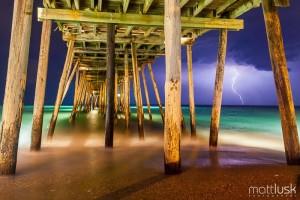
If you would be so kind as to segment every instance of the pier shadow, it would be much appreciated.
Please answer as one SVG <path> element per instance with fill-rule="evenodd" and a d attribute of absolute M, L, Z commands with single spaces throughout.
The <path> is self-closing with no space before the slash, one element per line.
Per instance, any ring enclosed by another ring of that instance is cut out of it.
<path fill-rule="evenodd" d="M 100 197 L 95 199 L 103 200 L 120 199 L 142 190 L 150 186 L 160 182 L 169 177 L 171 177 L 163 174 L 161 174 L 145 179 L 133 184 L 117 190 L 106 195 Z"/>

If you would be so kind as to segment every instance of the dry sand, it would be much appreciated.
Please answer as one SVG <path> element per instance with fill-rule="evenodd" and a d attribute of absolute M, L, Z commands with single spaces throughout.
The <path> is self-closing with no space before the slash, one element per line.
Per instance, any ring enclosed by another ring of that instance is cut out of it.
<path fill-rule="evenodd" d="M 53 142 L 43 141 L 42 151 L 37 153 L 30 152 L 27 148 L 21 148 L 19 152 L 17 174 L 12 177 L 0 177 L 0 200 L 29 199 L 56 199 L 60 200 L 69 199 L 181 199 L 210 199 L 214 200 L 223 199 L 300 199 L 300 191 L 298 196 L 271 196 L 249 197 L 249 187 L 254 186 L 258 187 L 276 184 L 282 186 L 293 184 L 297 185 L 297 178 L 300 174 L 299 166 L 286 166 L 284 152 L 246 146 L 238 146 L 233 144 L 221 143 L 217 151 L 209 151 L 207 145 L 207 137 L 200 136 L 196 141 L 191 141 L 187 134 L 183 135 L 182 144 L 182 174 L 170 176 L 163 175 L 163 124 L 153 124 L 146 122 L 145 129 L 146 141 L 142 142 L 137 140 L 138 136 L 134 124 L 128 134 L 124 132 L 124 123 L 122 118 L 116 126 L 115 148 L 106 150 L 103 146 L 103 122 L 99 123 L 99 118 L 94 115 L 81 115 L 81 121 L 74 127 L 69 127 L 65 121 L 59 122 Z"/>

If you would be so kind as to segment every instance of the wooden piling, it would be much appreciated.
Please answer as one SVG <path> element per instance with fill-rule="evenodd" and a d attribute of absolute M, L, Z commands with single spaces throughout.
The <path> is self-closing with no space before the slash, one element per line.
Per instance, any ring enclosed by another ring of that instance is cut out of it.
<path fill-rule="evenodd" d="M 115 69 L 115 86 L 114 90 L 115 94 L 114 95 L 114 117 L 116 121 L 115 121 L 117 124 L 118 116 L 118 69 Z"/>
<path fill-rule="evenodd" d="M 187 59 L 188 73 L 188 77 L 189 95 L 189 99 L 190 117 L 191 137 L 193 139 L 197 138 L 196 137 L 196 126 L 195 113 L 194 94 L 194 87 L 193 76 L 192 57 L 192 44 L 188 44 L 186 45 L 187 49 Z"/>
<path fill-rule="evenodd" d="M 273 1 L 266 0 L 262 0 L 262 4 L 265 23 L 270 55 L 275 82 L 279 107 L 284 142 L 287 164 L 292 165 L 300 165 L 300 155 L 299 142 L 296 119 L 294 105 L 288 72 L 285 54 L 280 22 L 277 9 Z"/>
<path fill-rule="evenodd" d="M 72 71 L 69 77 L 64 90 L 62 101 L 62 103 L 68 91 L 70 85 L 73 79 L 79 65 L 80 61 L 81 60 L 77 60 L 75 66 L 74 66 Z"/>
<path fill-rule="evenodd" d="M 164 13 L 164 21 L 165 43 L 166 65 L 166 72 L 165 95 L 165 109 L 164 140 L 164 164 L 165 174 L 175 174 L 181 172 L 181 155 L 180 151 L 181 131 L 181 85 L 181 31 L 180 8 L 180 0 L 165 0 L 164 3 L 165 12 Z"/>
<path fill-rule="evenodd" d="M 215 86 L 213 103 L 212 108 L 212 114 L 211 118 L 210 131 L 209 146 L 212 148 L 217 147 L 220 117 L 222 98 L 223 83 L 224 75 L 224 70 L 226 54 L 227 42 L 227 35 L 228 31 L 225 29 L 221 29 L 220 31 L 219 44 L 218 55 L 218 59 L 216 71 Z"/>
<path fill-rule="evenodd" d="M 162 106 L 158 90 L 157 85 L 155 80 L 154 75 L 152 68 L 151 63 L 148 63 L 148 67 L 149 71 L 153 86 L 155 93 L 156 98 L 158 103 L 159 108 L 163 123 L 164 123 L 165 119 L 165 114 L 163 109 Z"/>
<path fill-rule="evenodd" d="M 10 45 L 6 83 L 2 114 L 2 119 L 0 129 L 0 175 L 11 175 L 15 174 L 16 169 L 18 145 L 19 133 L 21 124 L 23 107 L 23 100 L 26 83 L 28 61 L 31 29 L 32 22 L 33 0 L 21 1 L 15 0 L 14 5 L 12 25 Z"/>
<path fill-rule="evenodd" d="M 113 147 L 114 125 L 114 105 L 115 87 L 117 87 L 115 84 L 115 31 L 114 33 L 115 26 L 112 24 L 107 24 L 107 69 L 106 73 L 107 81 L 106 91 L 107 95 L 106 120 L 105 118 L 105 147 Z"/>
<path fill-rule="evenodd" d="M 152 115 L 150 103 L 148 92 L 147 84 L 144 71 L 144 66 L 142 69 L 142 76 L 144 88 L 146 100 L 148 109 L 149 118 L 152 122 Z"/>
<path fill-rule="evenodd" d="M 38 68 L 36 84 L 35 92 L 34 105 L 33 116 L 33 120 L 31 136 L 31 143 L 30 150 L 33 151 L 39 151 L 41 147 L 42 132 L 43 126 L 44 103 L 45 99 L 45 94 L 47 77 L 48 65 L 49 56 L 49 52 L 51 33 L 51 27 L 52 23 L 51 20 L 45 20 L 43 22 L 41 38 L 41 43 L 40 48 Z"/>
<path fill-rule="evenodd" d="M 139 139 L 142 140 L 144 140 L 144 136 L 143 121 L 144 117 L 142 99 L 140 85 L 140 81 L 138 68 L 137 63 L 137 58 L 136 45 L 135 43 L 131 43 L 132 49 L 132 57 L 133 73 L 133 77 L 135 92 L 134 90 L 135 94 L 137 108 L 138 126 Z"/>
<path fill-rule="evenodd" d="M 79 81 L 77 90 L 76 91 L 76 99 L 72 109 L 71 115 L 69 119 L 69 123 L 74 123 L 76 116 L 77 109 L 80 102 L 81 96 L 83 95 L 84 89 L 84 77 L 82 74 L 81 77 Z"/>
<path fill-rule="evenodd" d="M 55 128 L 59 110 L 62 102 L 63 95 L 67 80 L 67 76 L 69 73 L 72 63 L 72 57 L 74 44 L 74 40 L 70 40 L 68 46 L 68 50 L 67 54 L 66 59 L 61 77 L 57 94 L 54 110 L 50 121 L 48 133 L 48 139 L 51 140 L 52 140 Z"/>
<path fill-rule="evenodd" d="M 124 109 L 125 107 L 125 119 L 126 129 L 128 129 L 130 125 L 130 117 L 129 113 L 130 105 L 129 101 L 130 95 L 130 83 L 129 72 L 128 59 L 128 55 L 126 52 L 125 56 L 124 67 L 125 78 L 124 76 L 125 91 L 124 92 L 125 100 L 124 105 L 125 103 Z"/>

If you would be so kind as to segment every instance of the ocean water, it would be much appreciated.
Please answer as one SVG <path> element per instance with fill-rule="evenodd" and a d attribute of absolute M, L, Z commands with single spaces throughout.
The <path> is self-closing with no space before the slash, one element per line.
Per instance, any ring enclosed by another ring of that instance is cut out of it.
<path fill-rule="evenodd" d="M 219 143 L 224 144 L 246 146 L 264 148 L 283 151 L 283 146 L 282 133 L 279 112 L 277 107 L 247 106 L 222 106 L 219 136 Z M 68 123 L 69 118 L 72 107 L 70 106 L 62 106 L 60 110 L 56 128 L 56 132 L 63 134 L 72 135 L 72 132 L 91 134 L 94 136 L 100 135 L 103 140 L 104 134 L 104 119 L 97 115 L 97 110 L 87 114 L 80 114 L 77 119 L 79 123 L 76 128 Z M 197 134 L 201 141 L 207 144 L 209 134 L 209 130 L 211 115 L 211 106 L 200 106 L 196 108 L 196 116 Z M 28 148 L 30 144 L 30 135 L 32 123 L 32 118 L 33 106 L 25 106 L 21 126 L 19 142 L 19 146 Z M 146 141 L 148 136 L 163 133 L 163 126 L 158 107 L 153 106 L 151 109 L 153 116 L 153 123 L 150 124 L 146 107 L 144 107 L 145 117 L 145 123 Z M 45 106 L 44 120 L 43 127 L 44 138 L 46 138 L 47 128 L 49 122 L 53 111 L 53 106 Z M 189 136 L 189 122 L 190 118 L 189 113 L 189 107 L 182 107 L 186 125 L 187 128 L 183 136 Z M 131 107 L 132 114 L 131 117 L 131 124 L 133 124 L 131 131 L 134 136 L 137 132 L 134 125 L 136 123 L 136 107 Z M 298 106 L 296 109 L 298 132 L 300 125 L 300 109 Z M 121 122 L 116 125 L 116 130 L 119 132 L 124 132 L 124 123 Z M 124 121 L 124 116 L 120 115 L 119 118 Z M 0 112 L 2 113 L 2 108 L 0 108 Z"/>

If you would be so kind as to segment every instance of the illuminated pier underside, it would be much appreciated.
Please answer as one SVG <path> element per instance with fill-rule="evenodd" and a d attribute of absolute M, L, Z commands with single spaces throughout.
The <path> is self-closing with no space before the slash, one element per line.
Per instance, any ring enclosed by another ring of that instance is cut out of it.
<path fill-rule="evenodd" d="M 62 39 L 68 43 L 68 51 L 59 87 L 53 115 L 51 119 L 48 135 L 49 140 L 53 137 L 58 111 L 72 79 L 76 78 L 75 84 L 74 105 L 70 118 L 70 122 L 75 123 L 76 113 L 83 110 L 87 112 L 94 108 L 98 108 L 99 114 L 106 115 L 106 143 L 108 148 L 113 146 L 113 120 L 111 116 L 121 112 L 125 114 L 126 128 L 129 128 L 130 104 L 129 98 L 130 90 L 130 79 L 133 79 L 134 96 L 137 104 L 139 135 L 140 139 L 144 139 L 143 126 L 144 115 L 139 71 L 142 70 L 143 82 L 145 66 L 148 65 L 157 100 L 165 127 L 165 173 L 180 173 L 180 139 L 182 123 L 181 101 L 178 97 L 181 93 L 181 45 L 186 45 L 188 49 L 189 86 L 192 138 L 196 138 L 192 68 L 192 46 L 196 38 L 210 31 L 220 31 L 220 42 L 211 127 L 210 144 L 212 148 L 217 146 L 218 133 L 222 96 L 222 90 L 227 39 L 227 31 L 237 31 L 244 28 L 243 19 L 235 19 L 253 8 L 263 5 L 274 75 L 276 83 L 288 164 L 294 164 L 299 162 L 299 151 L 298 136 L 285 59 L 277 10 L 276 6 L 288 6 L 289 0 L 162 0 L 43 0 L 44 8 L 38 8 L 38 20 L 44 22 L 42 37 L 46 42 L 41 48 L 39 68 L 47 69 L 49 45 L 50 37 L 47 30 L 51 21 L 55 22 L 62 33 Z M 6 97 L 3 110 L 2 132 L 0 160 L 0 174 L 15 174 L 16 153 L 6 154 L 7 148 L 17 149 L 17 137 L 7 138 L 11 135 L 18 136 L 19 132 L 19 127 L 13 130 L 8 130 L 16 118 L 21 122 L 20 118 L 22 109 L 15 109 L 11 115 L 5 114 L 4 109 L 18 105 L 22 101 L 25 85 L 20 82 L 16 91 L 16 95 L 20 94 L 17 101 L 13 101 L 10 97 Z M 151 65 L 157 57 L 166 55 L 166 71 L 165 110 L 163 110 Z M 33 126 L 31 150 L 39 150 L 42 126 L 42 109 L 35 108 L 34 120 L 39 121 Z M 44 99 L 43 95 L 35 100 L 35 107 L 43 105 Z M 21 18 L 28 14 L 28 8 L 24 5 L 21 9 L 23 13 L 17 13 Z M 14 25 L 22 30 L 28 27 L 16 21 Z M 45 80 L 47 73 L 38 73 L 38 79 Z M 44 84 L 37 83 L 37 91 L 45 90 Z M 151 115 L 150 104 L 147 100 L 149 114 Z M 280 53 L 283 57 L 277 58 L 275 53 Z M 27 51 L 23 58 L 28 59 Z M 9 73 L 7 84 L 12 84 L 9 80 Z M 281 41 L 275 45 L 273 41 Z M 143 86 L 147 88 L 145 81 Z M 27 68 L 27 64 L 22 67 Z"/>

